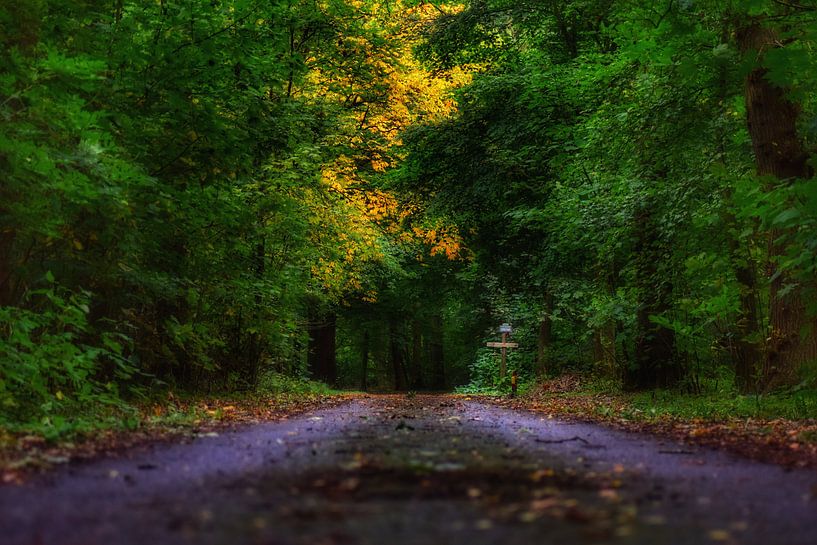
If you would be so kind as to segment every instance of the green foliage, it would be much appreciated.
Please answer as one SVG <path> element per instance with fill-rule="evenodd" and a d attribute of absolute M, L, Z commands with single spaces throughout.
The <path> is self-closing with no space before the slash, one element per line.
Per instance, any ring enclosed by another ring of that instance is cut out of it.
<path fill-rule="evenodd" d="M 301 377 L 297 377 L 275 372 L 268 372 L 263 374 L 259 381 L 258 392 L 275 395 L 286 394 L 297 396 L 330 395 L 335 392 L 325 384 L 309 380 Z"/>
<path fill-rule="evenodd" d="M 755 347 L 754 373 L 773 350 L 772 310 L 787 295 L 814 309 L 817 200 L 813 180 L 758 177 L 744 86 L 747 74 L 760 74 L 796 106 L 798 137 L 807 156 L 817 140 L 816 28 L 803 5 L 763 0 L 662 1 L 648 5 L 622 0 L 473 0 L 460 9 L 449 2 L 218 0 L 211 2 L 82 2 L 13 0 L 0 7 L 0 309 L 0 398 L 8 422 L 60 418 L 82 404 L 116 405 L 130 386 L 164 383 L 191 390 L 310 390 L 286 378 L 304 376 L 316 315 L 339 314 L 340 378 L 348 386 L 431 388 L 468 384 L 479 390 L 497 388 L 495 356 L 481 348 L 499 322 L 513 321 L 521 349 L 511 353 L 510 365 L 526 383 L 543 373 L 589 368 L 637 388 L 673 385 L 695 389 L 714 375 L 738 372 L 738 348 Z M 760 50 L 743 38 L 761 28 L 778 37 Z"/>
<path fill-rule="evenodd" d="M 468 385 L 457 389 L 459 393 L 498 393 L 502 391 L 507 384 L 501 384 L 499 377 L 500 358 L 497 350 L 480 349 L 475 359 L 469 369 L 470 381 Z"/>
<path fill-rule="evenodd" d="M 454 216 L 476 258 L 470 280 L 487 289 L 523 296 L 525 303 L 516 301 L 497 314 L 518 319 L 526 305 L 528 318 L 550 324 L 546 363 L 551 372 L 589 363 L 602 375 L 633 378 L 641 368 L 661 368 L 635 386 L 644 388 L 668 382 L 695 390 L 712 374 L 734 372 L 737 345 L 757 347 L 753 373 L 759 374 L 766 342 L 780 332 L 771 332 L 769 314 L 780 298 L 798 293 L 814 311 L 813 179 L 775 181 L 754 176 L 755 161 L 744 96 L 746 75 L 756 68 L 802 110 L 799 135 L 806 149 L 813 150 L 815 109 L 814 26 L 808 7 L 771 2 L 661 2 L 649 6 L 631 2 L 541 2 L 535 5 L 505 0 L 470 1 L 463 12 L 441 17 L 428 33 L 422 54 L 438 67 L 479 62 L 483 70 L 458 95 L 460 109 L 454 119 L 414 127 L 406 137 L 410 153 L 400 172 L 402 188 L 424 200 L 426 214 Z M 762 55 L 746 51 L 740 37 L 764 27 L 782 37 Z M 480 355 L 471 364 L 475 388 L 490 383 L 497 366 Z M 485 297 L 484 304 L 494 312 L 504 304 Z M 779 256 L 770 254 L 769 238 L 782 248 Z M 775 295 L 771 285 L 779 277 L 786 281 Z M 794 334 L 813 337 L 812 327 Z"/>
<path fill-rule="evenodd" d="M 316 302 L 329 307 L 367 292 L 373 283 L 368 278 L 399 267 L 386 226 L 365 215 L 367 201 L 357 196 L 375 184 L 371 169 L 355 177 L 356 189 L 341 192 L 324 178 L 339 163 L 362 164 L 386 153 L 383 132 L 360 123 L 362 108 L 383 109 L 390 98 L 382 80 L 399 65 L 395 50 L 403 44 L 384 39 L 397 28 L 376 13 L 377 1 L 362 7 L 345 2 L 222 0 L 206 3 L 124 1 L 111 3 L 41 0 L 0 5 L 0 179 L 0 303 L 4 336 L 0 361 L 0 394 L 8 423 L 70 413 L 68 406 L 118 402 L 130 385 L 171 384 L 183 389 L 254 389 L 274 373 L 301 374 L 307 307 Z M 276 379 L 274 389 L 301 386 Z M 64 289 L 49 286 L 55 276 Z"/>
<path fill-rule="evenodd" d="M 3 408 L 1 425 L 5 426 L 24 420 L 38 422 L 51 433 L 60 434 L 63 428 L 70 426 L 66 418 L 89 405 L 100 404 L 120 408 L 124 407 L 120 398 L 120 385 L 129 383 L 136 372 L 135 366 L 123 356 L 131 340 L 127 335 L 110 331 L 94 331 L 88 320 L 90 298 L 86 292 L 73 294 L 55 286 L 30 292 L 28 301 L 34 310 L 12 307 L 0 307 L 0 404 Z"/>

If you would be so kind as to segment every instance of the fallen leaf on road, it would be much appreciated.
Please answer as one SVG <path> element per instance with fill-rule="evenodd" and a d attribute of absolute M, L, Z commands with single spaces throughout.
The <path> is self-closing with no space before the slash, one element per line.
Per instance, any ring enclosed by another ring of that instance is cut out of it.
<path fill-rule="evenodd" d="M 723 542 L 724 541 L 728 541 L 732 538 L 728 531 L 720 529 L 716 529 L 708 532 L 708 538 L 713 541 Z"/>

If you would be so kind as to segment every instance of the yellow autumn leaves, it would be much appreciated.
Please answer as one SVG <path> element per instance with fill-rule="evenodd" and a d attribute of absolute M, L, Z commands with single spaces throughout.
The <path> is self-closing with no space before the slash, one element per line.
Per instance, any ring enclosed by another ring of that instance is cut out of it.
<path fill-rule="evenodd" d="M 372 37 L 356 36 L 346 37 L 339 45 L 354 65 L 341 70 L 322 66 L 320 58 L 307 58 L 310 71 L 306 79 L 312 95 L 344 105 L 347 109 L 345 144 L 350 148 L 350 152 L 325 165 L 321 173 L 321 188 L 332 197 L 330 204 L 323 203 L 318 213 L 322 229 L 315 235 L 321 239 L 328 232 L 335 232 L 332 251 L 323 254 L 313 267 L 312 274 L 327 290 L 341 294 L 355 293 L 367 300 L 376 300 L 376 293 L 363 277 L 367 264 L 385 262 L 391 247 L 398 244 L 424 246 L 431 256 L 441 255 L 451 260 L 463 258 L 462 240 L 455 227 L 442 224 L 406 228 L 407 221 L 416 210 L 399 202 L 393 193 L 373 186 L 372 179 L 394 167 L 401 158 L 401 132 L 417 122 L 438 122 L 455 113 L 457 106 L 451 92 L 471 81 L 472 69 L 459 67 L 448 71 L 432 73 L 419 63 L 413 52 L 421 37 L 419 29 L 441 15 L 440 9 L 425 3 L 414 6 L 391 2 L 386 10 L 382 2 L 353 1 L 353 5 L 374 17 L 369 23 L 377 30 Z M 374 88 L 368 88 L 355 78 L 361 73 L 376 77 Z M 375 37 L 389 44 L 385 48 Z M 463 9 L 446 7 L 451 12 Z"/>

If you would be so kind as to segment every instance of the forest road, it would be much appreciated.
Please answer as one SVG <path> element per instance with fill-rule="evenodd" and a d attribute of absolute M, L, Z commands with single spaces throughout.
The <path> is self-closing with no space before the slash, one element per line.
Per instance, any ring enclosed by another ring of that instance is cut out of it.
<path fill-rule="evenodd" d="M 117 457 L 71 465 L 21 485 L 0 487 L 0 543 L 7 545 L 185 544 L 434 545 L 510 545 L 612 543 L 635 544 L 817 544 L 817 485 L 816 471 L 792 470 L 733 458 L 727 454 L 585 424 L 554 421 L 538 415 L 511 411 L 453 396 L 432 395 L 402 396 L 362 396 L 338 407 L 316 411 L 285 421 L 259 424 L 181 444 L 140 447 Z"/>

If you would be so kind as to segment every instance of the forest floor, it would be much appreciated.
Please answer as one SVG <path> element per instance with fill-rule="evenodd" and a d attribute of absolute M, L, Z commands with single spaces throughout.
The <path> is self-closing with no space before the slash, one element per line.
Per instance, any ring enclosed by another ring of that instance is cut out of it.
<path fill-rule="evenodd" d="M 283 420 L 246 425 L 216 434 L 202 434 L 184 443 L 165 442 L 139 446 L 100 459 L 65 465 L 52 472 L 33 476 L 23 484 L 0 486 L 0 532 L 4 544 L 216 544 L 315 545 L 467 543 L 471 545 L 553 543 L 699 544 L 706 543 L 806 545 L 817 542 L 813 520 L 817 504 L 817 475 L 813 470 L 792 468 L 746 460 L 718 450 L 577 421 L 569 421 L 460 396 L 440 395 L 350 396 L 344 403 Z"/>
<path fill-rule="evenodd" d="M 183 442 L 203 436 L 212 436 L 240 425 L 283 420 L 317 408 L 334 406 L 347 400 L 351 395 L 335 393 L 331 394 L 300 392 L 295 394 L 265 394 L 249 396 L 180 398 L 169 394 L 165 397 L 131 407 L 127 413 L 114 410 L 110 415 L 91 414 L 87 420 L 91 425 L 84 430 L 72 429 L 56 437 L 50 437 L 35 428 L 27 431 L 12 431 L 0 428 L 0 484 L 20 483 L 32 475 L 74 461 L 94 459 L 102 455 L 119 453 L 138 446 L 166 442 Z M 129 419 L 133 419 L 132 426 L 122 424 Z"/>
<path fill-rule="evenodd" d="M 781 416 L 795 404 L 789 399 L 778 399 L 780 407 L 771 406 L 759 409 L 748 405 L 756 402 L 744 400 L 724 403 L 725 396 L 720 395 L 713 399 L 698 395 L 685 397 L 677 393 L 671 393 L 665 397 L 621 394 L 597 391 L 582 385 L 580 376 L 565 375 L 557 379 L 544 382 L 518 398 L 485 396 L 474 397 L 502 407 L 532 411 L 549 417 L 576 421 L 598 423 L 628 431 L 652 434 L 693 445 L 715 447 L 755 460 L 779 464 L 787 467 L 817 469 L 817 419 L 806 417 L 796 418 Z"/>

